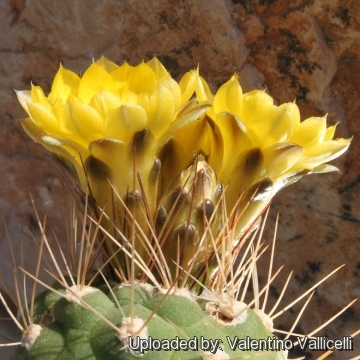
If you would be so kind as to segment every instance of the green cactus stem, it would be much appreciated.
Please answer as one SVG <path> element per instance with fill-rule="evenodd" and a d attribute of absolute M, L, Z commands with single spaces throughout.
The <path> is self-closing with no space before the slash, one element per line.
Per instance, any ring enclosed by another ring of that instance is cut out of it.
<path fill-rule="evenodd" d="M 201 299 L 197 301 L 196 296 L 186 289 L 166 291 L 144 284 L 137 283 L 133 290 L 133 297 L 130 284 L 117 285 L 110 290 L 106 288 L 106 293 L 94 287 L 83 287 L 80 291 L 76 286 L 65 289 L 55 285 L 60 294 L 54 294 L 50 289 L 42 293 L 35 299 L 36 312 L 33 317 L 36 321 L 23 336 L 21 345 L 15 351 L 11 359 L 15 360 L 106 359 L 169 359 L 231 359 L 240 358 L 265 360 L 286 359 L 286 351 L 240 349 L 240 339 L 251 339 L 254 345 L 258 339 L 271 339 L 273 344 L 275 338 L 257 314 L 243 303 L 229 299 L 226 295 L 208 300 Z"/>

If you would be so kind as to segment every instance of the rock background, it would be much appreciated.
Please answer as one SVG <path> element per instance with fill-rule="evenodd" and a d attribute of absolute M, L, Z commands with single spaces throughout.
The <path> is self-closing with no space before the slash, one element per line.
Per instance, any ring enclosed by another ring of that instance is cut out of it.
<path fill-rule="evenodd" d="M 120 1 L 74 0 L 1 0 L 0 5 L 0 165 L 1 173 L 0 206 L 17 254 L 23 249 L 25 266 L 29 267 L 36 257 L 36 252 L 23 230 L 25 226 L 38 234 L 29 194 L 31 193 L 42 217 L 47 213 L 48 226 L 52 226 L 60 238 L 64 237 L 64 229 L 55 223 L 64 216 L 58 210 L 63 198 L 61 170 L 48 153 L 25 135 L 18 120 L 25 115 L 12 89 L 28 89 L 31 81 L 49 91 L 52 79 L 60 63 L 79 73 L 102 54 L 119 64 L 126 60 L 133 65 L 156 54 L 175 78 L 199 64 L 201 73 L 210 83 L 213 90 L 237 71 L 245 91 L 265 87 L 278 103 L 297 100 L 303 118 L 328 113 L 328 124 L 339 123 L 337 137 L 355 137 L 348 153 L 335 163 L 343 174 L 313 175 L 282 191 L 273 202 L 266 238 L 271 239 L 276 212 L 281 213 L 279 226 L 275 267 L 286 264 L 282 275 L 272 288 L 270 302 L 274 300 L 290 270 L 294 268 L 294 276 L 281 303 L 285 305 L 340 264 L 347 265 L 318 289 L 294 332 L 309 333 L 360 294 L 360 113 L 360 3 L 355 0 L 182 0 L 151 1 L 129 0 Z M 333 339 L 351 334 L 360 327 L 360 306 L 356 304 L 320 333 Z M 1 271 L 9 281 L 12 277 L 12 264 L 7 244 L 5 226 L 0 222 Z M 280 317 L 276 328 L 289 328 L 290 320 L 295 318 L 299 306 Z M 356 339 L 354 353 L 335 353 L 331 359 L 345 359 L 360 354 L 360 341 Z M 306 360 L 315 358 L 320 354 L 307 351 Z M 261 270 L 265 279 L 266 267 Z"/>

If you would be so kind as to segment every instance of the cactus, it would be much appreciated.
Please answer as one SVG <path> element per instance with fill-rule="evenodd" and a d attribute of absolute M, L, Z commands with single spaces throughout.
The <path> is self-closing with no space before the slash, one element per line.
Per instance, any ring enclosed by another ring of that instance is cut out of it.
<path fill-rule="evenodd" d="M 293 103 L 276 106 L 270 96 L 259 90 L 244 94 L 235 75 L 213 95 L 208 85 L 197 70 L 189 71 L 177 84 L 156 58 L 135 67 L 125 64 L 119 67 L 104 57 L 90 66 L 81 78 L 60 66 L 49 95 L 45 96 L 40 87 L 32 86 L 31 91 L 18 92 L 19 101 L 30 117 L 21 122 L 27 134 L 52 152 L 74 177 L 84 193 L 85 205 L 79 255 L 65 261 L 67 272 L 63 274 L 48 244 L 44 227 L 38 218 L 42 234 L 40 249 L 45 245 L 52 256 L 57 273 L 51 275 L 57 280 L 51 287 L 23 269 L 23 273 L 45 286 L 48 290 L 39 294 L 24 311 L 18 296 L 21 320 L 15 320 L 22 332 L 21 342 L 13 354 L 13 359 L 131 359 L 139 357 L 146 359 L 286 359 L 289 348 L 279 347 L 273 325 L 274 309 L 267 315 L 259 304 L 259 298 L 264 292 L 266 300 L 269 286 L 280 270 L 272 276 L 270 267 L 267 285 L 261 291 L 257 289 L 256 263 L 266 249 L 262 244 L 259 224 L 276 192 L 306 175 L 337 170 L 334 166 L 325 163 L 342 154 L 351 142 L 347 139 L 333 140 L 335 126 L 326 128 L 326 118 L 310 118 L 301 122 L 297 106 Z M 246 291 L 251 281 L 257 293 L 252 303 L 244 303 Z M 260 349 L 250 349 L 246 340 L 269 341 Z M 72 247 L 77 247 L 78 241 L 75 237 Z M 100 256 L 103 263 L 95 267 Z"/>
<path fill-rule="evenodd" d="M 94 251 L 90 239 L 97 235 L 98 228 L 91 230 L 91 223 L 96 219 L 91 219 L 84 229 L 83 255 L 67 261 L 69 272 L 67 277 L 60 270 L 60 264 L 55 260 L 54 265 L 58 268 L 57 281 L 51 286 L 44 284 L 48 289 L 37 296 L 27 308 L 28 316 L 21 312 L 22 319 L 18 326 L 22 329 L 21 345 L 17 347 L 11 359 L 131 359 L 139 357 L 159 359 L 227 359 L 236 358 L 287 359 L 287 351 L 273 351 L 276 345 L 272 320 L 258 307 L 252 309 L 245 303 L 236 299 L 236 295 L 254 275 L 257 259 L 263 251 L 260 244 L 254 244 L 255 237 L 247 244 L 245 253 L 252 253 L 241 267 L 226 281 L 221 273 L 199 287 L 197 291 L 190 289 L 193 278 L 177 269 L 178 277 L 173 281 L 163 272 L 163 281 L 157 281 L 150 268 L 144 267 L 144 272 L 150 278 L 145 281 L 134 280 L 134 276 L 121 283 L 111 286 L 100 268 L 94 275 L 87 266 L 93 261 Z M 239 346 L 238 340 L 248 338 L 252 340 L 260 339 L 271 340 L 272 351 L 266 350 L 262 352 L 251 350 L 247 344 Z M 40 245 L 40 250 L 46 245 L 53 259 L 54 257 L 41 224 L 38 218 L 43 235 Z M 22 269 L 26 275 L 41 283 L 37 277 Z M 130 262 L 135 262 L 130 252 L 126 252 Z M 157 266 L 163 265 L 159 260 L 153 259 Z M 221 263 L 221 272 L 225 272 L 225 265 Z M 80 275 L 78 279 L 72 274 Z M 91 279 L 85 277 L 91 274 Z M 87 214 L 83 215 L 84 222 Z M 76 263 L 75 268 L 70 265 Z"/>
<path fill-rule="evenodd" d="M 23 342 L 26 346 L 18 348 L 12 358 L 16 359 L 133 359 L 143 355 L 145 359 L 168 359 L 172 358 L 185 359 L 227 359 L 246 355 L 250 358 L 254 357 L 262 359 L 286 359 L 286 352 L 273 352 L 265 351 L 261 357 L 256 351 L 242 351 L 237 348 L 236 338 L 244 339 L 248 336 L 252 339 L 267 339 L 273 336 L 253 310 L 247 309 L 245 304 L 234 303 L 233 308 L 239 307 L 239 314 L 224 321 L 217 319 L 221 311 L 216 316 L 208 314 L 206 309 L 214 307 L 215 303 L 209 301 L 201 304 L 195 301 L 190 293 L 172 294 L 163 298 L 163 294 L 156 294 L 155 290 L 140 284 L 134 287 L 134 300 L 132 304 L 135 317 L 131 320 L 130 297 L 130 285 L 118 285 L 106 294 L 98 289 L 91 287 L 85 287 L 74 298 L 69 290 L 65 298 L 60 296 L 56 299 L 49 293 L 41 294 L 36 300 L 38 307 L 43 310 L 51 308 L 51 324 L 47 314 L 45 325 L 39 320 L 40 325 L 33 325 Z M 98 314 L 104 316 L 110 324 L 99 318 Z M 78 296 L 87 304 L 84 308 L 81 304 Z M 157 316 L 152 316 L 152 311 L 156 311 Z M 227 336 L 231 338 L 231 342 L 227 342 Z M 91 310 L 85 307 L 91 306 Z"/>

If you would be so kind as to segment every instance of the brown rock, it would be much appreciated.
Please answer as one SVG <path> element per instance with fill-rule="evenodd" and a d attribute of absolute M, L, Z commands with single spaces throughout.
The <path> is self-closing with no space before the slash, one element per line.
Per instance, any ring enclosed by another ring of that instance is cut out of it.
<path fill-rule="evenodd" d="M 104 55 L 118 63 L 126 60 L 132 65 L 156 55 L 176 77 L 199 64 L 201 73 L 211 84 L 214 90 L 235 72 L 239 72 L 245 90 L 266 87 L 278 103 L 297 100 L 303 118 L 328 113 L 329 124 L 339 122 L 337 137 L 354 136 L 354 140 L 347 154 L 335 163 L 342 169 L 342 174 L 314 175 L 283 191 L 275 198 L 270 217 L 270 228 L 277 211 L 281 211 L 275 267 L 285 263 L 287 271 L 294 267 L 294 277 L 281 304 L 284 306 L 337 266 L 346 262 L 346 266 L 318 289 L 296 332 L 310 332 L 360 294 L 360 194 L 360 147 L 359 143 L 360 85 L 360 3 L 355 0 L 304 1 L 300 0 L 245 0 L 196 2 L 187 0 L 177 1 L 97 1 L 9 0 L 0 3 L 0 115 L 1 122 L 0 155 L 1 180 L 0 203 L 16 253 L 20 254 L 22 237 L 25 266 L 30 266 L 36 255 L 36 251 L 30 240 L 21 233 L 23 224 L 39 235 L 29 195 L 33 196 L 42 219 L 46 212 L 48 228 L 53 227 L 59 238 L 64 239 L 64 228 L 58 224 L 63 215 L 57 211 L 62 201 L 61 169 L 47 152 L 25 136 L 18 121 L 25 115 L 17 101 L 13 89 L 28 89 L 31 81 L 49 91 L 52 79 L 60 63 L 80 73 L 88 66 L 92 59 Z M 338 338 L 358 330 L 360 321 L 360 306 L 355 305 L 321 333 L 331 338 Z M 0 226 L 0 250 L 3 256 L 0 269 L 9 282 L 12 277 L 11 259 L 6 243 L 5 228 Z M 273 303 L 286 276 L 284 269 L 268 301 Z M 290 321 L 296 314 L 289 312 L 282 317 L 277 327 L 289 328 Z M 360 355 L 360 346 L 357 340 L 354 355 Z M 336 353 L 333 359 L 343 359 L 344 353 Z M 270 239 L 272 235 L 269 228 L 265 238 Z"/>

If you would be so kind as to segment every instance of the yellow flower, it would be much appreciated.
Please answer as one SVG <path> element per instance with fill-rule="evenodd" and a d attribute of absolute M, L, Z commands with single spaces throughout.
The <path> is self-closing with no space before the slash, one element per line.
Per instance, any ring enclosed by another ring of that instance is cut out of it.
<path fill-rule="evenodd" d="M 181 80 L 181 86 L 175 81 L 156 58 L 133 67 L 125 63 L 120 67 L 103 57 L 88 68 L 81 77 L 61 66 L 55 77 L 50 94 L 47 97 L 39 86 L 32 86 L 30 91 L 18 91 L 17 95 L 21 104 L 29 116 L 22 124 L 26 132 L 35 140 L 51 151 L 78 180 L 84 192 L 90 184 L 90 191 L 99 206 L 103 207 L 111 220 L 115 220 L 118 226 L 123 225 L 124 218 L 117 219 L 123 208 L 121 204 L 112 205 L 113 195 L 109 185 L 109 180 L 130 208 L 135 203 L 137 219 L 144 229 L 148 228 L 145 213 L 138 205 L 143 205 L 143 196 L 147 201 L 147 206 L 151 214 L 155 214 L 158 195 L 161 165 L 156 157 L 161 149 L 170 139 L 174 131 L 197 119 L 205 110 L 207 104 L 191 99 L 192 95 L 186 78 Z M 140 176 L 142 188 L 136 179 L 136 173 Z"/>
<path fill-rule="evenodd" d="M 176 129 L 197 118 L 204 110 L 204 106 L 190 100 L 192 93 L 186 92 L 186 80 L 182 84 L 185 94 L 181 90 L 179 84 L 172 78 L 159 61 L 155 58 L 134 68 L 126 63 L 119 67 L 103 57 L 88 68 L 81 78 L 74 73 L 61 66 L 55 77 L 50 94 L 46 97 L 39 86 L 32 86 L 31 91 L 17 91 L 18 99 L 30 117 L 22 121 L 23 127 L 30 136 L 54 153 L 79 179 L 81 186 L 85 190 L 87 181 L 83 167 L 83 163 L 87 164 L 90 179 L 97 166 L 101 168 L 113 183 L 120 194 L 124 195 L 133 185 L 133 168 L 132 157 L 127 154 L 134 152 L 137 160 L 136 168 L 143 180 L 147 178 L 154 163 L 157 150 L 166 143 Z M 100 206 L 107 200 L 99 201 L 103 196 L 94 194 Z M 100 166 L 99 161 L 106 165 Z M 136 144 L 136 151 L 132 150 Z"/>
<path fill-rule="evenodd" d="M 167 161 L 172 162 L 179 156 L 182 160 L 182 166 L 191 162 L 195 154 L 200 153 L 206 157 L 208 163 L 215 171 L 218 181 L 226 186 L 226 202 L 229 213 L 237 204 L 237 212 L 241 214 L 237 227 L 239 233 L 244 233 L 260 215 L 278 190 L 298 180 L 303 176 L 312 173 L 320 173 L 339 170 L 332 165 L 324 164 L 345 153 L 350 143 L 350 139 L 333 139 L 336 126 L 326 127 L 326 117 L 311 117 L 301 122 L 299 110 L 295 103 L 286 103 L 279 106 L 275 105 L 273 99 L 264 90 L 255 90 L 247 93 L 243 92 L 236 76 L 233 76 L 228 82 L 221 86 L 213 97 L 208 90 L 208 86 L 201 80 L 193 81 L 193 91 L 200 95 L 202 100 L 213 104 L 200 119 L 175 133 L 171 144 L 172 150 Z M 178 170 L 168 168 L 170 179 Z M 242 195 L 242 201 L 238 204 L 238 197 Z"/>

